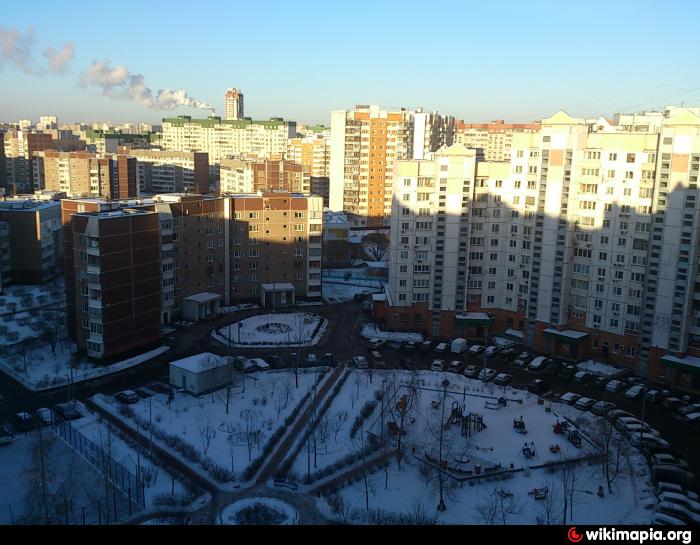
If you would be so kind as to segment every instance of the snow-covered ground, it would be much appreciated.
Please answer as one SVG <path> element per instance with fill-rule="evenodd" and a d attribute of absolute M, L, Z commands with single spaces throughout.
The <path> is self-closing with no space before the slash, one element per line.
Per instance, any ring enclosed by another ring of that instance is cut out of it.
<path fill-rule="evenodd" d="M 40 337 L 44 329 L 60 329 L 59 333 L 65 333 L 65 293 L 63 285 L 63 279 L 60 278 L 51 283 L 43 285 L 28 285 L 6 286 L 0 298 L 0 313 L 3 317 L 0 323 L 0 346 L 9 346 L 25 340 Z"/>
<path fill-rule="evenodd" d="M 379 277 L 369 276 L 365 266 L 360 268 L 328 269 L 322 270 L 322 276 L 324 283 L 329 280 L 335 283 L 343 283 L 376 288 L 381 288 L 381 286 L 387 284 L 387 279 Z"/>
<path fill-rule="evenodd" d="M 333 283 L 327 281 L 323 283 L 322 288 L 323 298 L 330 303 L 336 303 L 353 300 L 354 296 L 359 293 L 362 294 L 376 293 L 381 290 L 374 288 L 369 288 L 365 286 L 358 286 L 346 284 L 336 283 L 332 281 Z"/>
<path fill-rule="evenodd" d="M 372 323 L 368 323 L 362 328 L 361 336 L 370 339 L 377 338 L 389 341 L 411 341 L 422 342 L 423 338 L 422 334 L 418 333 L 399 332 L 383 331 L 378 328 L 376 324 Z"/>
<path fill-rule="evenodd" d="M 576 365 L 579 370 L 587 371 L 594 374 L 611 377 L 611 378 L 620 374 L 621 372 L 620 368 L 619 368 L 589 359 L 585 361 L 581 362 Z"/>
<path fill-rule="evenodd" d="M 56 354 L 52 353 L 50 346 L 44 346 L 29 351 L 24 355 L 13 355 L 0 358 L 0 366 L 2 370 L 20 382 L 28 388 L 36 391 L 54 387 L 71 382 L 71 361 L 74 356 L 75 344 L 62 342 L 56 345 Z M 138 365 L 156 357 L 167 351 L 169 347 L 163 346 L 136 356 L 108 365 L 96 364 L 84 359 L 79 359 L 73 363 L 72 381 L 75 383 L 114 373 Z"/>
<path fill-rule="evenodd" d="M 249 317 L 221 328 L 212 332 L 212 336 L 217 342 L 234 347 L 261 348 L 274 346 L 279 347 L 301 347 L 317 345 L 328 327 L 328 320 L 312 313 L 304 312 L 294 312 L 292 313 L 285 313 L 263 314 Z"/>
<path fill-rule="evenodd" d="M 129 406 L 141 420 L 151 422 L 155 428 L 171 436 L 176 436 L 189 445 L 202 456 L 210 458 L 217 466 L 224 468 L 239 476 L 254 459 L 259 456 L 271 436 L 284 422 L 303 398 L 311 391 L 320 369 L 299 369 L 299 388 L 295 386 L 294 371 L 270 371 L 246 374 L 230 392 L 228 414 L 226 412 L 226 388 L 197 398 L 185 393 L 175 392 L 173 401 L 169 405 L 167 394 L 157 394 Z M 124 419 L 132 420 L 119 414 L 120 403 L 108 396 L 95 396 L 95 400 L 106 409 Z M 204 473 L 200 464 L 187 463 L 198 471 Z M 158 438 L 153 439 L 163 446 Z"/>
<path fill-rule="evenodd" d="M 253 309 L 260 308 L 259 305 L 253 304 L 237 304 L 239 305 L 234 305 L 226 307 L 227 306 L 221 306 L 219 309 L 219 313 L 224 314 L 246 309 Z"/>
<path fill-rule="evenodd" d="M 293 525 L 298 523 L 298 514 L 292 506 L 284 502 L 274 498 L 264 497 L 254 497 L 237 501 L 227 506 L 222 510 L 220 519 L 223 524 L 264 524 L 271 519 L 267 517 L 274 517 L 274 524 L 281 525 Z M 252 521 L 242 522 L 238 520 L 240 516 L 245 516 L 246 512 L 250 513 L 255 517 Z M 267 510 L 269 510 L 269 514 L 265 513 L 259 506 L 263 506 Z"/>
<path fill-rule="evenodd" d="M 595 437 L 599 417 L 563 404 L 539 404 L 536 396 L 523 391 L 500 387 L 448 373 L 399 371 L 374 374 L 373 384 L 381 388 L 383 379 L 387 385 L 384 409 L 385 430 L 381 430 L 381 411 L 377 406 L 364 429 L 394 441 L 396 436 L 389 436 L 387 423 L 401 424 L 397 401 L 405 394 L 408 407 L 403 422 L 405 433 L 401 443 L 406 454 L 400 470 L 393 459 L 386 472 L 381 468 L 370 476 L 369 508 L 407 515 L 421 505 L 432 515 L 439 501 L 436 473 L 424 460 L 439 460 L 439 436 L 443 436 L 442 457 L 447 463 L 447 511 L 438 514 L 437 522 L 471 524 L 486 522 L 478 508 L 494 503 L 491 494 L 500 490 L 515 506 L 507 517 L 507 523 L 536 524 L 538 516 L 546 518 L 545 507 L 550 510 L 550 523 L 562 523 L 563 473 L 558 466 L 549 467 L 545 464 L 581 459 L 574 471 L 575 484 L 568 486 L 575 490 L 573 512 L 566 521 L 581 524 L 648 524 L 655 501 L 647 461 L 632 447 L 622 460 L 623 471 L 613 483 L 613 492 L 609 494 L 600 462 L 585 460 L 599 452 L 585 437 Z M 349 510 L 354 510 L 359 523 L 366 515 L 364 481 L 340 488 L 339 493 Z M 563 436 L 553 434 L 553 425 L 565 417 L 573 421 L 585 439 L 579 449 Z M 338 459 L 357 450 L 357 440 L 353 442 L 343 427 L 336 444 L 331 436 L 329 444 L 332 448 L 331 459 Z M 453 407 L 460 415 L 474 414 L 482 416 L 486 428 L 463 436 L 460 417 L 452 418 Z M 350 377 L 327 413 L 331 416 L 341 408 L 349 406 L 354 379 Z M 529 492 L 548 487 L 549 501 L 535 499 Z M 294 467 L 305 475 L 306 452 L 302 451 Z M 512 423 L 522 418 L 527 434 L 518 433 Z M 491 408 L 498 397 L 507 398 L 506 406 L 499 409 Z M 497 477 L 486 470 L 500 465 L 504 472 Z M 330 507 L 321 499 L 318 506 L 331 517 Z M 526 445 L 535 454 L 526 458 L 523 449 Z M 597 497 L 598 488 L 603 485 L 604 497 Z M 444 392 L 442 382 L 446 379 L 450 381 Z M 550 451 L 552 445 L 559 446 L 559 452 Z M 326 454 L 318 457 L 326 464 Z"/>

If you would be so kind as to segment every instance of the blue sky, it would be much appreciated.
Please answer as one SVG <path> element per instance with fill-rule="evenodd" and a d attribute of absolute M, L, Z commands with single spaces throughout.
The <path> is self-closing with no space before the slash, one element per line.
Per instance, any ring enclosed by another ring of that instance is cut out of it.
<path fill-rule="evenodd" d="M 29 0 L 25 2 L 4 2 L 0 14 L 0 28 L 35 32 L 34 59 L 40 63 L 43 49 L 75 43 L 75 55 L 66 66 L 66 74 L 28 75 L 0 56 L 0 120 L 37 119 L 40 114 L 56 114 L 62 120 L 160 121 L 161 117 L 180 114 L 208 115 L 203 111 L 181 106 L 169 111 L 147 108 L 129 99 L 104 97 L 98 88 L 79 86 L 80 77 L 95 60 L 108 60 L 144 77 L 145 84 L 156 92 L 160 89 L 185 90 L 192 97 L 210 103 L 222 114 L 224 89 L 234 85 L 245 92 L 246 115 L 261 119 L 275 115 L 303 122 L 329 123 L 329 112 L 362 103 L 378 103 L 387 107 L 420 106 L 477 122 L 499 117 L 511 121 L 527 121 L 549 115 L 562 107 L 573 115 L 586 116 L 640 110 L 676 103 L 700 105 L 700 38 L 700 3 L 693 1 L 650 2 L 646 0 L 489 2 L 453 1 L 416 2 L 366 1 L 339 2 L 296 0 L 267 2 L 150 0 L 130 1 Z"/>

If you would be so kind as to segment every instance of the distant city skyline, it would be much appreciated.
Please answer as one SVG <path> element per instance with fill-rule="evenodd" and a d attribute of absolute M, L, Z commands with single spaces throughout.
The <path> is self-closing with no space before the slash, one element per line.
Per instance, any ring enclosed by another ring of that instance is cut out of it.
<path fill-rule="evenodd" d="M 70 0 L 59 3 L 44 1 L 4 6 L 0 28 L 0 121 L 37 120 L 42 115 L 57 115 L 59 122 L 96 121 L 160 123 L 162 118 L 177 115 L 208 116 L 208 105 L 224 117 L 224 92 L 234 86 L 246 94 L 246 115 L 261 120 L 275 115 L 301 123 L 330 124 L 330 111 L 371 103 L 390 108 L 418 106 L 474 122 L 502 119 L 513 122 L 526 122 L 548 116 L 562 108 L 573 116 L 587 117 L 660 108 L 667 104 L 700 105 L 700 73 L 691 73 L 699 49 L 692 42 L 700 9 L 696 3 L 681 1 L 664 4 L 664 14 L 674 25 L 659 24 L 650 31 L 650 17 L 658 8 L 658 2 L 591 2 L 570 11 L 553 2 L 473 4 L 449 1 L 432 4 L 429 10 L 417 2 L 352 3 L 352 12 L 358 17 L 355 29 L 348 26 L 348 6 L 312 2 L 282 3 L 264 12 L 249 4 L 214 0 L 198 4 L 198 14 L 183 2 L 145 3 L 125 1 L 124 9 L 113 11 L 109 5 Z M 81 13 L 80 26 L 74 26 L 74 13 Z"/>

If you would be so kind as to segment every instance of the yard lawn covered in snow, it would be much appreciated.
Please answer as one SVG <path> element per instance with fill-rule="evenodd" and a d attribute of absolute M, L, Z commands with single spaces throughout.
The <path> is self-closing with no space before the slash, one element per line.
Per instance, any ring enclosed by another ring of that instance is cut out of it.
<path fill-rule="evenodd" d="M 353 424 L 363 408 L 367 403 L 372 402 L 376 404 L 371 416 L 364 422 L 365 429 L 374 421 L 381 411 L 381 401 L 376 401 L 375 394 L 381 393 L 383 386 L 381 372 L 374 372 L 371 383 L 369 375 L 366 371 L 353 369 L 322 419 L 316 434 L 316 460 L 314 464 L 313 439 L 310 456 L 306 443 L 297 456 L 292 466 L 292 471 L 301 476 L 306 476 L 309 468 L 309 457 L 311 461 L 310 467 L 312 475 L 355 451 L 361 451 L 361 433 L 357 430 L 353 439 L 350 434 Z"/>
<path fill-rule="evenodd" d="M 218 466 L 235 474 L 237 480 L 252 460 L 259 456 L 271 435 L 283 424 L 285 419 L 313 387 L 315 381 L 323 369 L 299 369 L 299 388 L 295 387 L 294 372 L 286 370 L 258 372 L 244 375 L 245 388 L 241 379 L 231 391 L 228 414 L 226 414 L 226 388 L 197 397 L 181 392 L 174 392 L 174 398 L 169 407 L 167 394 L 157 394 L 127 406 L 143 421 L 148 422 L 151 414 L 154 428 L 169 435 L 178 437 L 198 452 L 200 456 L 208 457 Z M 95 396 L 100 405 L 135 426 L 132 417 L 119 414 L 119 408 L 122 404 L 108 396 Z M 206 473 L 200 465 L 180 455 L 179 457 L 200 473 Z M 181 455 L 167 446 L 154 434 L 154 439 L 162 447 Z M 249 453 L 248 444 L 249 437 L 251 449 Z"/>
<path fill-rule="evenodd" d="M 575 365 L 580 370 L 586 371 L 598 375 L 606 376 L 611 378 L 621 374 L 621 369 L 613 366 L 602 363 L 589 359 Z"/>
<path fill-rule="evenodd" d="M 27 505 L 40 503 L 41 480 L 40 433 L 42 434 L 45 474 L 48 492 L 53 496 L 62 486 L 66 496 L 58 494 L 56 502 L 63 503 L 59 498 L 68 499 L 73 510 L 93 504 L 99 499 L 104 505 L 105 488 L 103 475 L 84 460 L 52 432 L 47 429 L 23 435 L 17 435 L 13 442 L 0 448 L 0 524 L 11 524 L 31 515 Z M 38 507 L 27 523 L 43 523 L 43 512 Z M 30 496 L 34 501 L 27 501 Z"/>
<path fill-rule="evenodd" d="M 181 481 L 171 475 L 163 468 L 157 465 L 148 455 L 148 449 L 141 447 L 140 454 L 137 452 L 138 444 L 121 435 L 120 432 L 106 422 L 98 415 L 86 411 L 86 417 L 72 421 L 73 427 L 107 452 L 111 453 L 111 457 L 120 464 L 136 478 L 140 466 L 142 480 L 146 485 L 144 489 L 147 509 L 163 504 L 161 500 L 167 496 L 177 500 L 179 504 L 188 504 L 194 499 L 194 495 L 188 491 Z"/>
<path fill-rule="evenodd" d="M 368 323 L 363 328 L 361 334 L 362 337 L 369 339 L 377 338 L 389 341 L 411 341 L 422 342 L 423 338 L 422 334 L 418 333 L 382 331 L 375 323 Z"/>
<path fill-rule="evenodd" d="M 435 463 L 439 458 L 439 434 L 443 427 L 443 458 L 447 463 L 445 482 L 451 483 L 447 511 L 438 515 L 438 522 L 475 524 L 485 522 L 475 506 L 486 504 L 487 496 L 497 488 L 513 494 L 512 500 L 521 506 L 520 513 L 508 515 L 508 523 L 535 524 L 547 502 L 535 499 L 529 492 L 536 488 L 548 487 L 552 498 L 563 498 L 561 470 L 533 466 L 596 455 L 598 451 L 584 438 L 593 433 L 600 418 L 565 405 L 555 404 L 546 412 L 547 405 L 538 405 L 537 397 L 524 391 L 500 387 L 448 373 L 400 371 L 387 374 L 387 381 L 394 375 L 385 406 L 384 422 L 401 423 L 395 402 L 406 393 L 408 408 L 404 421 L 405 434 L 402 439 L 404 462 L 400 471 L 393 458 L 389 468 L 387 489 L 385 472 L 380 469 L 374 473 L 369 502 L 371 509 L 407 514 L 418 504 L 425 506 L 428 514 L 435 514 L 439 496 L 436 490 L 437 476 L 423 461 L 430 457 Z M 581 461 L 575 467 L 576 478 L 573 514 L 573 522 L 580 524 L 648 524 L 656 501 L 653 495 L 649 469 L 643 457 L 631 447 L 629 454 L 622 457 L 625 470 L 613 483 L 613 493 L 609 494 L 599 461 Z M 462 436 L 460 422 L 450 419 L 453 407 L 459 407 L 461 414 L 475 413 L 482 416 L 485 429 L 473 432 L 470 437 Z M 562 435 L 553 434 L 553 425 L 565 416 L 575 422 L 584 437 L 581 448 L 577 448 Z M 365 512 L 364 483 L 360 481 L 340 489 L 339 494 L 356 509 L 359 517 Z M 380 435 L 379 410 L 375 410 L 365 429 Z M 562 504 L 556 502 L 550 523 L 562 523 Z M 500 409 L 486 408 L 500 397 L 505 397 L 508 405 Z M 517 433 L 512 423 L 522 417 L 527 434 Z M 504 480 L 485 470 L 499 465 L 504 471 Z M 352 442 L 343 434 L 345 454 L 352 452 Z M 525 444 L 537 453 L 527 459 L 522 451 Z M 443 414 L 443 382 L 449 380 Z M 603 485 L 605 497 L 597 497 L 598 485 Z M 477 463 L 480 467 L 481 479 L 474 479 Z M 560 453 L 550 452 L 550 445 L 559 445 Z M 374 382 L 381 385 L 381 372 L 374 375 Z M 320 506 L 328 514 L 328 506 Z M 389 437 L 385 426 L 384 437 Z"/>
<path fill-rule="evenodd" d="M 63 341 L 56 344 L 56 354 L 52 353 L 50 345 L 33 349 L 24 355 L 13 355 L 0 358 L 0 364 L 2 370 L 20 382 L 29 389 L 36 390 L 48 389 L 71 381 L 70 361 L 74 356 L 75 347 L 73 343 Z M 108 365 L 93 363 L 86 359 L 79 359 L 73 363 L 72 381 L 75 383 L 114 373 L 143 363 L 160 355 L 167 351 L 170 347 L 162 346 L 139 355 Z"/>
<path fill-rule="evenodd" d="M 316 345 L 320 341 L 328 326 L 328 320 L 312 313 L 304 312 L 292 312 L 290 313 L 272 313 L 252 316 L 213 331 L 212 336 L 217 342 L 234 347 L 262 348 L 274 346 L 279 347 L 303 347 Z"/>
<path fill-rule="evenodd" d="M 346 284 L 332 283 L 327 281 L 323 283 L 322 290 L 323 298 L 330 303 L 335 303 L 354 300 L 353 299 L 356 294 L 364 294 L 377 293 L 381 290 L 365 287 L 367 286 L 358 286 Z"/>
<path fill-rule="evenodd" d="M 10 345 L 26 339 L 35 338 L 42 336 L 42 325 L 54 329 L 60 327 L 65 333 L 65 320 L 64 316 L 65 302 L 65 292 L 63 286 L 63 279 L 60 278 L 51 283 L 43 285 L 26 285 L 6 286 L 0 296 L 0 315 L 4 315 L 0 323 L 0 345 Z"/>

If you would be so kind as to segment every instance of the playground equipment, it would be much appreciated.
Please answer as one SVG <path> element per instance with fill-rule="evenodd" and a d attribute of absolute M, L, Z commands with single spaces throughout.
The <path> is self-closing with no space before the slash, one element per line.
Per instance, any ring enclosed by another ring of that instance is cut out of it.
<path fill-rule="evenodd" d="M 501 408 L 505 408 L 507 404 L 507 402 L 505 398 L 504 397 L 500 397 L 496 402 L 487 400 L 485 403 L 485 408 L 494 410 L 498 410 Z"/>
<path fill-rule="evenodd" d="M 522 416 L 521 415 L 520 420 L 516 420 L 514 419 L 513 423 L 513 427 L 517 433 L 526 434 L 528 433 L 525 427 L 525 424 Z"/>
<path fill-rule="evenodd" d="M 574 429 L 569 432 L 567 439 L 568 438 L 569 442 L 575 446 L 575 447 L 580 448 L 582 444 L 582 439 L 580 433 L 575 429 Z"/>
<path fill-rule="evenodd" d="M 549 447 L 549 451 L 552 453 L 560 453 L 560 445 L 558 444 L 551 444 Z"/>
<path fill-rule="evenodd" d="M 512 492 L 505 489 L 499 489 L 497 492 L 500 497 L 505 499 L 506 498 L 514 496 Z"/>
<path fill-rule="evenodd" d="M 502 469 L 502 465 L 503 464 L 499 463 L 498 464 L 484 468 L 484 472 L 487 473 L 491 473 L 500 472 Z"/>
<path fill-rule="evenodd" d="M 533 496 L 535 500 L 545 500 L 547 497 L 548 491 L 548 487 L 543 487 L 545 488 L 535 488 L 531 491 L 527 494 Z"/>
<path fill-rule="evenodd" d="M 556 434 L 564 434 L 569 429 L 569 425 L 568 421 L 561 421 L 557 420 L 556 424 L 553 427 L 553 433 Z"/>
<path fill-rule="evenodd" d="M 452 409 L 450 414 L 442 428 L 446 430 L 452 425 L 461 425 L 461 437 L 471 437 L 472 434 L 479 432 L 486 428 L 486 426 L 483 421 L 483 416 L 476 413 L 469 413 L 465 416 L 463 408 L 457 401 L 454 401 L 452 405 Z"/>
<path fill-rule="evenodd" d="M 536 448 L 535 447 L 534 442 L 530 442 L 530 444 L 526 443 L 524 443 L 523 448 L 522 446 L 521 453 L 528 459 L 532 458 L 536 456 L 537 456 Z"/>

